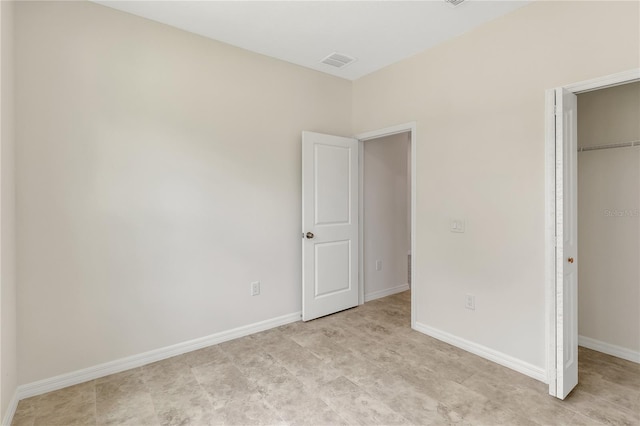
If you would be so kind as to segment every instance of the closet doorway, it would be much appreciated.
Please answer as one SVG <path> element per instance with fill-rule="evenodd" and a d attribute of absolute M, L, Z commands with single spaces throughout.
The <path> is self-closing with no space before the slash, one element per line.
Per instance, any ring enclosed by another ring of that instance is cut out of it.
<path fill-rule="evenodd" d="M 578 344 L 583 347 L 635 362 L 640 362 L 640 134 L 640 81 L 584 93 L 578 95 L 578 249 L 579 256 L 578 273 L 580 284 L 578 288 Z"/>
<path fill-rule="evenodd" d="M 611 206 L 600 210 L 601 219 L 625 216 L 630 219 L 631 227 L 627 226 L 625 233 L 631 233 L 637 242 L 639 238 L 637 207 L 640 196 L 637 185 L 639 181 L 637 151 L 638 140 L 632 131 L 638 128 L 637 112 L 621 126 L 630 129 L 624 140 L 607 142 L 604 135 L 597 136 L 592 140 L 580 141 L 578 135 L 578 121 L 589 120 L 589 113 L 584 117 L 579 113 L 578 96 L 594 92 L 593 96 L 609 98 L 611 92 L 594 93 L 601 90 L 614 89 L 618 86 L 629 85 L 626 89 L 634 89 L 633 83 L 640 81 L 640 68 L 548 90 L 546 94 L 546 267 L 547 295 L 547 360 L 549 393 L 563 400 L 578 383 L 578 341 L 586 346 L 590 341 L 585 336 L 579 337 L 578 310 L 579 298 L 578 273 L 581 263 L 586 263 L 579 250 L 579 237 L 578 168 L 579 157 L 588 152 L 611 152 L 628 148 L 628 155 L 624 156 L 631 166 L 624 175 L 626 191 L 616 199 L 631 208 Z M 625 279 L 635 283 L 635 310 L 629 310 L 625 320 L 638 323 L 638 276 L 638 252 L 633 256 L 634 245 L 632 241 L 625 246 L 625 254 L 617 257 L 600 253 L 600 261 L 606 260 L 612 263 L 602 269 L 618 269 L 623 257 L 633 259 Z M 615 356 L 638 362 L 640 358 L 638 349 L 609 344 L 599 346 L 600 351 L 624 348 L 616 352 Z M 618 191 L 622 185 L 613 188 L 604 188 L 604 183 L 609 179 L 595 179 L 595 193 L 598 197 Z M 619 112 L 602 121 L 600 129 L 605 130 L 612 127 L 613 122 L 630 112 L 629 107 L 623 112 Z M 622 306 L 615 302 L 604 310 L 609 317 Z M 609 275 L 605 280 L 610 293 L 613 276 Z M 608 203 L 616 202 L 613 198 L 605 198 Z M 587 124 L 587 132 L 596 132 Z M 608 137 L 622 137 L 619 132 Z M 623 167 L 614 167 L 621 174 Z M 585 190 L 587 184 L 583 183 L 581 189 Z M 620 240 L 621 247 L 626 244 Z M 636 97 L 635 106 L 639 103 Z"/>

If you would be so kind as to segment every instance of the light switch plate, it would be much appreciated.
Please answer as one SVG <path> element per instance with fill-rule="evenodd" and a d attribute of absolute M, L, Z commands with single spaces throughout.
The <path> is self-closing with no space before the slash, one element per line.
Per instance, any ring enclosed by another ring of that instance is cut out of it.
<path fill-rule="evenodd" d="M 450 231 L 453 232 L 460 233 L 464 233 L 465 231 L 465 221 L 461 219 L 451 219 L 450 224 Z"/>
<path fill-rule="evenodd" d="M 466 294 L 465 297 L 465 308 L 471 310 L 475 310 L 475 296 L 471 294 Z"/>

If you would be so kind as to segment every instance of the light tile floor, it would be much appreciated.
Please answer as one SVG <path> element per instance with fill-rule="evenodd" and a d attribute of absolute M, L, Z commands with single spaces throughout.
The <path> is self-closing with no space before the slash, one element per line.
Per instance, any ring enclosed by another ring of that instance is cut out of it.
<path fill-rule="evenodd" d="M 352 424 L 377 425 L 415 424 L 516 425 L 640 425 L 640 365 L 580 348 L 580 384 L 564 403 L 547 395 L 546 385 L 410 329 L 410 292 L 403 292 L 347 311 L 306 323 L 299 322 L 183 355 L 135 369 L 21 401 L 12 425 L 189 425 L 230 424 L 234 425 L 279 424 L 339 425 Z"/>

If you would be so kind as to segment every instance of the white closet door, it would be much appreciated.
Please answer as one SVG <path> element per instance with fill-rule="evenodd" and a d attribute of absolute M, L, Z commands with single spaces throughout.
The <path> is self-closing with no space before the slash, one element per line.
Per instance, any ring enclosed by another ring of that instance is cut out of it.
<path fill-rule="evenodd" d="M 556 89 L 556 204 L 556 354 L 556 396 L 561 399 L 565 398 L 578 383 L 578 293 L 577 212 L 577 96 L 563 89 Z"/>

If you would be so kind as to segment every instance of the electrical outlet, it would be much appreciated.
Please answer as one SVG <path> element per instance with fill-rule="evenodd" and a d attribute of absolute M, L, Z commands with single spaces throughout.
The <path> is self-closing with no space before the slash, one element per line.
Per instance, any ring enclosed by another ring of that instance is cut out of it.
<path fill-rule="evenodd" d="M 258 281 L 251 283 L 251 295 L 254 296 L 260 295 L 260 282 Z"/>
<path fill-rule="evenodd" d="M 450 232 L 459 233 L 464 233 L 465 231 L 465 221 L 461 219 L 451 219 L 450 224 Z"/>
<path fill-rule="evenodd" d="M 471 310 L 475 310 L 475 296 L 470 294 L 466 294 L 465 297 L 465 308 Z"/>
<path fill-rule="evenodd" d="M 381 271 L 382 269 L 382 262 L 381 260 L 377 260 L 375 264 L 376 271 Z"/>

